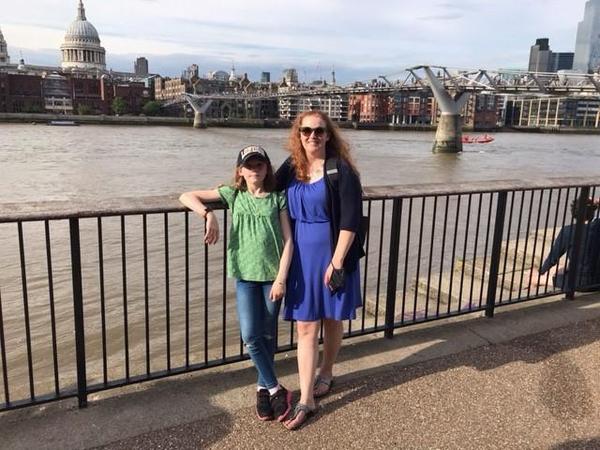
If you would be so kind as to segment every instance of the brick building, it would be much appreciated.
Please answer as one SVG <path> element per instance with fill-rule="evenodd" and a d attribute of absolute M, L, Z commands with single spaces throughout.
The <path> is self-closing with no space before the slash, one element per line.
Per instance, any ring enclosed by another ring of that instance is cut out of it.
<path fill-rule="evenodd" d="M 145 87 L 144 83 L 134 82 L 122 83 L 124 82 L 116 82 L 109 84 L 105 84 L 105 99 L 111 98 L 111 103 L 114 98 L 119 97 L 123 99 L 127 105 L 127 113 L 132 114 L 138 114 L 142 112 L 142 107 L 146 101 L 150 100 L 150 95 L 149 90 Z"/>
<path fill-rule="evenodd" d="M 143 82 L 120 82 L 104 76 L 99 79 L 74 77 L 70 74 L 53 73 L 41 75 L 33 75 L 14 73 L 0 72 L 0 112 L 18 113 L 23 112 L 40 112 L 94 114 L 112 114 L 111 106 L 115 97 L 121 97 L 127 105 L 127 113 L 138 114 L 142 111 L 143 104 L 150 99 L 150 91 Z"/>
<path fill-rule="evenodd" d="M 102 81 L 97 79 L 81 78 L 71 78 L 71 84 L 74 112 L 82 114 L 110 114 L 110 105 L 102 98 L 101 85 Z"/>
<path fill-rule="evenodd" d="M 183 78 L 167 78 L 157 77 L 155 80 L 155 89 L 154 96 L 156 100 L 161 101 L 176 99 L 187 92 L 191 92 L 191 82 Z"/>
<path fill-rule="evenodd" d="M 500 120 L 501 110 L 501 97 L 494 94 L 480 94 L 471 95 L 463 110 L 463 126 L 477 130 L 484 130 L 496 128 Z"/>
<path fill-rule="evenodd" d="M 44 112 L 44 103 L 42 97 L 42 77 L 35 75 L 25 75 L 4 73 L 0 72 L 0 112 Z"/>
<path fill-rule="evenodd" d="M 393 112 L 391 120 L 391 124 L 402 125 L 431 125 L 435 114 L 434 112 L 436 107 L 435 100 L 430 92 L 426 91 L 415 91 L 413 92 L 400 92 L 394 95 L 392 108 Z"/>
<path fill-rule="evenodd" d="M 375 93 L 368 93 L 364 94 L 353 94 L 349 96 L 348 105 L 348 119 L 354 122 L 367 123 L 390 123 L 393 112 L 393 102 L 389 94 Z"/>
<path fill-rule="evenodd" d="M 46 112 L 61 114 L 71 114 L 75 111 L 73 109 L 72 86 L 72 80 L 69 78 L 56 73 L 43 75 L 41 80 L 42 88 L 42 95 L 44 104 L 44 108 Z"/>

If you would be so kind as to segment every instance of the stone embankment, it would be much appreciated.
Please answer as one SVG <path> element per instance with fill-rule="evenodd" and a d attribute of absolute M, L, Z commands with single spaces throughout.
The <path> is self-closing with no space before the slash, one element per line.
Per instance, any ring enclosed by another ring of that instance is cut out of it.
<path fill-rule="evenodd" d="M 72 121 L 78 124 L 103 125 L 133 125 L 156 126 L 181 126 L 192 127 L 194 118 L 170 117 L 130 116 L 126 115 L 122 116 L 102 115 L 83 115 L 28 113 L 0 113 L 0 123 L 23 123 L 44 125 L 52 121 Z M 241 128 L 286 128 L 290 126 L 289 121 L 273 119 L 207 119 L 207 125 L 211 126 Z"/>
<path fill-rule="evenodd" d="M 441 273 L 425 274 L 408 284 L 405 294 L 400 283 L 396 295 L 397 299 L 405 299 L 404 305 L 396 304 L 395 321 L 412 320 L 421 320 L 433 315 L 444 314 L 453 314 L 479 308 L 488 290 L 488 284 L 490 277 L 490 257 L 484 258 L 481 250 L 479 256 L 456 257 L 453 263 Z M 542 261 L 549 252 L 552 244 L 552 240 L 557 231 L 551 228 L 530 231 L 528 235 L 519 239 L 511 239 L 508 244 L 504 243 L 501 251 L 496 298 L 499 302 L 512 300 L 553 289 L 551 277 L 541 277 L 538 283 L 530 284 L 531 269 L 538 269 Z M 384 320 L 386 312 L 385 301 L 378 301 L 373 292 L 367 292 L 365 306 L 368 314 L 372 316 L 377 315 L 380 321 Z M 554 268 L 550 275 L 556 273 Z"/>

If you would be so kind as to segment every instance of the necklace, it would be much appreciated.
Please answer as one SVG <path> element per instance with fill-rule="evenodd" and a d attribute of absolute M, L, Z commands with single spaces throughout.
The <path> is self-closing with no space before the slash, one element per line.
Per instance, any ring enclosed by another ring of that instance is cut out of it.
<path fill-rule="evenodd" d="M 311 178 L 314 178 L 319 177 L 323 175 L 323 169 L 321 168 L 316 168 L 318 169 L 311 170 L 310 174 Z"/>
<path fill-rule="evenodd" d="M 323 176 L 323 166 L 324 162 L 323 161 L 319 161 L 310 165 L 310 178 L 314 180 Z"/>

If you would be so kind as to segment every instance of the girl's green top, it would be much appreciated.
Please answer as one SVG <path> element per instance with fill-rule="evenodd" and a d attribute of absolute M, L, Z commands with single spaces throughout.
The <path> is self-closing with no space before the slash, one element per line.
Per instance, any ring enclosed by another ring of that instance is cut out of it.
<path fill-rule="evenodd" d="M 223 186 L 218 188 L 219 195 L 228 208 L 233 210 L 232 222 L 227 253 L 227 276 L 248 281 L 272 281 L 276 278 L 283 249 L 283 239 L 279 215 L 281 210 L 287 209 L 285 195 L 280 192 L 272 192 L 263 197 L 254 197 L 249 192 L 240 190 L 235 194 L 236 189 L 230 186 Z"/>

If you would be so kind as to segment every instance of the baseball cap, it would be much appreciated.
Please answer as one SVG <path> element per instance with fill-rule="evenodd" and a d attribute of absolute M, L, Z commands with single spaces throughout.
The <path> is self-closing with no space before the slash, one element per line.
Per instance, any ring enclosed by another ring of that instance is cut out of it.
<path fill-rule="evenodd" d="M 269 157 L 266 152 L 262 147 L 255 145 L 251 145 L 244 148 L 239 152 L 237 160 L 237 166 L 241 166 L 247 162 L 251 158 L 256 158 L 268 163 L 270 163 Z"/>

